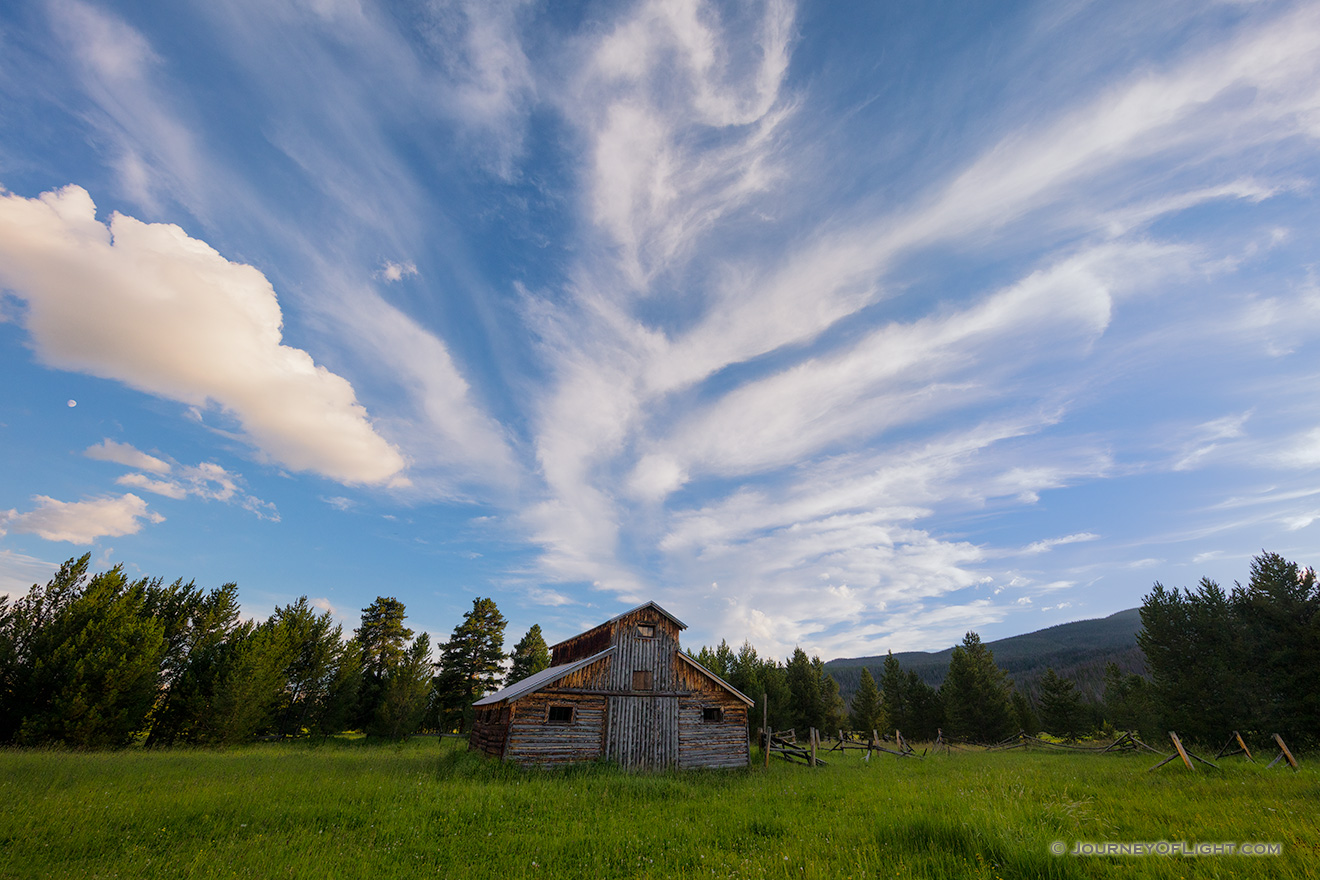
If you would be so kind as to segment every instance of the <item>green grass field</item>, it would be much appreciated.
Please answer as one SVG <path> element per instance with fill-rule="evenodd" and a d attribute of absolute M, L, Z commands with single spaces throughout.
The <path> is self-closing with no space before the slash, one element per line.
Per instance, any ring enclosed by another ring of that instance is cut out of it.
<path fill-rule="evenodd" d="M 742 877 L 839 878 L 1320 877 L 1320 779 L 1306 761 L 1300 774 L 1226 758 L 1221 772 L 1170 765 L 1150 774 L 1151 757 L 1033 752 L 963 752 L 914 760 L 878 755 L 865 764 L 856 752 L 815 770 L 774 760 L 769 770 L 631 776 L 604 765 L 554 772 L 526 772 L 465 753 L 463 743 L 422 738 L 398 746 L 353 742 L 260 745 L 224 751 L 0 751 L 0 878 L 173 877 L 443 878 Z M 1055 856 L 1051 843 L 1161 841 L 1196 843 L 1278 842 L 1278 856 Z"/>

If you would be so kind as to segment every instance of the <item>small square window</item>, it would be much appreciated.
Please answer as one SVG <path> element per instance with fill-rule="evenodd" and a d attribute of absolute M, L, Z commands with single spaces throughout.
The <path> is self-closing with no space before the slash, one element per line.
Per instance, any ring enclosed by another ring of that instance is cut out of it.
<path fill-rule="evenodd" d="M 721 723 L 723 720 L 723 712 L 722 708 L 716 707 L 708 707 L 702 709 L 702 721 L 705 723 Z"/>
<path fill-rule="evenodd" d="M 632 689 L 636 691 L 646 691 L 652 689 L 652 674 L 650 670 L 635 670 L 632 676 Z"/>
<path fill-rule="evenodd" d="M 551 705 L 548 710 L 547 721 L 550 723 L 557 723 L 568 724 L 572 723 L 573 717 L 573 706 L 557 706 Z"/>
<path fill-rule="evenodd" d="M 651 638 L 655 637 L 656 631 L 656 625 L 653 623 L 638 623 L 638 633 L 640 637 L 647 638 Z"/>

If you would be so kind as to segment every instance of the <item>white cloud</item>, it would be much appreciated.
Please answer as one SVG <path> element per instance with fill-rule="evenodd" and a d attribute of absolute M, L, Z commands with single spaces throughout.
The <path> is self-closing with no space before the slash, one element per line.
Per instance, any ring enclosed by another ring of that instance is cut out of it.
<path fill-rule="evenodd" d="M 159 479 L 140 472 L 121 475 L 115 480 L 118 485 L 131 487 L 176 500 L 182 500 L 190 496 L 227 503 L 236 503 L 263 519 L 279 521 L 280 517 L 274 505 L 248 494 L 241 489 L 242 477 L 231 473 L 218 464 L 207 462 L 192 466 L 174 464 L 144 453 L 127 444 L 122 444 L 106 439 L 100 444 L 90 447 L 84 452 L 88 457 L 140 468 L 166 478 Z"/>
<path fill-rule="evenodd" d="M 108 227 L 96 219 L 94 204 L 85 190 L 73 185 L 33 200 L 7 194 L 0 198 L 0 279 L 28 302 L 26 325 L 41 359 L 49 365 L 122 381 L 136 388 L 197 407 L 214 401 L 240 422 L 247 438 L 272 460 L 292 469 L 313 471 L 346 483 L 382 484 L 398 478 L 405 465 L 402 455 L 376 432 L 347 380 L 315 364 L 307 352 L 281 344 L 282 315 L 273 288 L 261 273 L 249 266 L 233 263 L 171 224 L 146 224 L 116 212 Z"/>
<path fill-rule="evenodd" d="M 519 36 L 518 19 L 521 10 L 530 7 L 530 0 L 461 0 L 455 3 L 433 7 L 439 30 L 433 42 L 445 57 L 450 80 L 445 99 L 450 112 L 464 124 L 474 141 L 475 150 L 493 171 L 505 177 L 512 176 L 515 161 L 522 153 L 523 129 L 527 109 L 536 92 L 536 82 Z"/>
<path fill-rule="evenodd" d="M 184 486 L 177 482 L 170 480 L 157 480 L 140 473 L 124 474 L 115 480 L 118 485 L 128 486 L 150 492 L 177 500 L 187 497 L 188 491 Z"/>
<path fill-rule="evenodd" d="M 411 262 L 399 263 L 391 261 L 385 261 L 377 274 L 381 278 L 388 282 L 398 282 L 404 278 L 419 275 L 415 264 Z"/>
<path fill-rule="evenodd" d="M 168 462 L 145 453 L 128 444 L 119 443 L 106 438 L 99 444 L 93 445 L 84 451 L 84 455 L 88 458 L 116 463 L 139 470 L 159 474 L 168 474 L 172 468 Z"/>
<path fill-rule="evenodd" d="M 76 502 L 63 502 L 43 495 L 33 496 L 38 508 L 21 514 L 14 510 L 0 511 L 0 534 L 5 527 L 17 532 L 34 534 L 48 541 L 61 541 L 79 544 L 91 544 L 99 538 L 136 534 L 141 528 L 143 521 L 159 523 L 164 521 L 164 517 L 148 509 L 146 503 L 139 497 L 130 493 L 116 497 L 106 497 Z"/>
<path fill-rule="evenodd" d="M 142 34 L 117 17 L 80 0 L 54 0 L 47 5 L 54 34 L 67 46 L 72 64 L 97 108 L 92 120 L 116 154 L 110 159 L 118 174 L 118 184 L 125 195 L 152 211 L 158 210 L 163 198 L 188 194 L 193 199 L 206 183 L 199 147 L 192 132 L 168 111 L 153 82 L 162 61 Z"/>
<path fill-rule="evenodd" d="M 648 0 L 615 25 L 590 51 L 581 79 L 564 110 L 582 127 L 590 145 L 589 209 L 593 220 L 620 248 L 619 270 L 636 287 L 680 258 L 703 232 L 773 180 L 773 134 L 790 115 L 781 95 L 794 19 L 792 5 L 777 0 L 748 6 L 743 17 L 694 0 Z M 698 133 L 721 132 L 718 146 L 700 150 L 689 145 Z"/>
<path fill-rule="evenodd" d="M 1101 536 L 1088 532 L 1083 532 L 1056 538 L 1045 539 L 1034 542 L 1022 550 L 1023 555 L 1035 555 L 1048 552 L 1055 547 L 1070 544 L 1097 540 Z"/>

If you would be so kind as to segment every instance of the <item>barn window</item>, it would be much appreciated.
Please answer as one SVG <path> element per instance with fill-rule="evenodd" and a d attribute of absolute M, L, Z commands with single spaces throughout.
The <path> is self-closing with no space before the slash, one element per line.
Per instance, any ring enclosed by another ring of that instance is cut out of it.
<path fill-rule="evenodd" d="M 651 638 L 655 637 L 656 631 L 656 625 L 653 623 L 638 623 L 638 633 L 640 637 L 647 638 Z"/>
<path fill-rule="evenodd" d="M 635 670 L 632 675 L 632 689 L 636 691 L 652 690 L 652 672 L 649 670 Z"/>
<path fill-rule="evenodd" d="M 723 712 L 722 708 L 716 707 L 707 707 L 702 709 L 702 721 L 705 723 L 721 723 L 723 720 Z"/>
<path fill-rule="evenodd" d="M 547 722 L 552 723 L 559 723 L 568 724 L 572 723 L 573 717 L 573 706 L 553 705 L 548 708 Z"/>

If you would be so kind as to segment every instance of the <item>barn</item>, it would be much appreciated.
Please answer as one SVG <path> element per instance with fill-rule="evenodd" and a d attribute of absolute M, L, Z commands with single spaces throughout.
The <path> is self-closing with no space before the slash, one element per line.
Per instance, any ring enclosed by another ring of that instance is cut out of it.
<path fill-rule="evenodd" d="M 550 765 L 608 759 L 625 768 L 741 768 L 749 763 L 747 712 L 753 701 L 695 661 L 679 648 L 679 633 L 687 626 L 654 602 L 648 602 L 552 647 L 551 667 L 477 700 L 468 748 L 524 765 Z"/>

